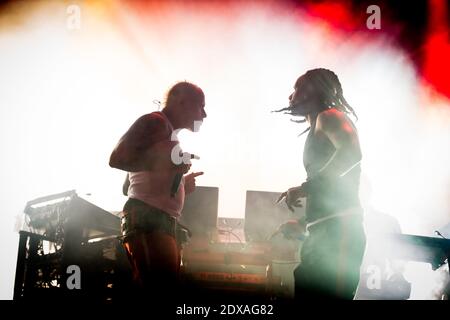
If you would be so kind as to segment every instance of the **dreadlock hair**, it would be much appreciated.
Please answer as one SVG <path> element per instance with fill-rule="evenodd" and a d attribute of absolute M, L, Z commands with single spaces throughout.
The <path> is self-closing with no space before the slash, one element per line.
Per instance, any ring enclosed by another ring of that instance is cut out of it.
<path fill-rule="evenodd" d="M 317 95 L 322 103 L 315 111 L 320 112 L 332 107 L 337 109 L 347 114 L 352 114 L 357 120 L 358 118 L 353 108 L 349 104 L 344 97 L 342 87 L 337 75 L 333 71 L 322 68 L 316 68 L 308 71 L 303 75 L 298 78 L 295 84 L 295 88 L 298 90 L 304 90 L 308 87 L 312 88 L 315 95 Z M 283 112 L 295 116 L 301 116 L 304 118 L 300 120 L 291 120 L 298 123 L 306 122 L 305 116 L 298 111 L 295 105 L 273 111 L 274 112 Z"/>

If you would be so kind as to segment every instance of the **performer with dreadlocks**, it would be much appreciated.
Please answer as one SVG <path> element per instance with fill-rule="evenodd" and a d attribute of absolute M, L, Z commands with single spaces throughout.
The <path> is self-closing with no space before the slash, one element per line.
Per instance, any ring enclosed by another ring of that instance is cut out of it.
<path fill-rule="evenodd" d="M 290 102 L 289 107 L 277 111 L 304 118 L 298 122 L 308 122 L 311 126 L 302 133 L 309 131 L 304 148 L 303 161 L 307 174 L 307 181 L 298 187 L 294 187 L 281 194 L 279 201 L 285 199 L 287 205 L 292 212 L 295 206 L 301 206 L 300 198 L 306 198 L 306 215 L 308 236 L 303 244 L 301 252 L 301 264 L 294 270 L 295 282 L 295 297 L 299 299 L 315 299 L 322 298 L 353 299 L 359 280 L 359 273 L 365 246 L 365 237 L 362 224 L 362 211 L 358 195 L 359 186 L 361 153 L 356 129 L 348 114 L 356 115 L 344 97 L 341 85 L 335 73 L 326 69 L 313 69 L 298 78 L 294 87 L 294 91 L 289 98 Z"/>

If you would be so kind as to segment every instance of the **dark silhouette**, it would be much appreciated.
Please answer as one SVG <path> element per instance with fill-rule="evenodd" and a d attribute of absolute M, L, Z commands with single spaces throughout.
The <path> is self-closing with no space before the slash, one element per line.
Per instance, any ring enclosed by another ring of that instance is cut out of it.
<path fill-rule="evenodd" d="M 173 294 L 174 288 L 178 283 L 181 258 L 181 247 L 189 231 L 178 223 L 186 194 L 193 192 L 195 188 L 195 177 L 204 173 L 193 173 L 183 176 L 190 170 L 190 162 L 182 161 L 182 153 L 176 137 L 176 130 L 185 128 L 194 131 L 196 121 L 201 121 L 206 117 L 204 92 L 198 87 L 188 82 L 179 82 L 169 90 L 165 106 L 161 112 L 154 112 L 140 117 L 121 138 L 110 157 L 110 166 L 129 172 L 122 191 L 129 197 L 123 209 L 122 230 L 124 237 L 124 245 L 133 270 L 133 276 L 138 286 L 144 293 L 160 297 L 163 293 Z"/>
<path fill-rule="evenodd" d="M 307 173 L 307 181 L 300 186 L 291 188 L 280 196 L 279 201 L 284 198 L 288 207 L 292 210 L 301 204 L 300 198 L 307 198 L 306 207 L 306 218 L 308 235 L 302 247 L 299 266 L 294 270 L 295 284 L 295 298 L 300 299 L 333 298 L 342 299 L 353 299 L 359 280 L 359 270 L 365 249 L 365 238 L 362 222 L 362 210 L 358 196 L 361 154 L 357 130 L 347 114 L 357 115 L 344 98 L 342 88 L 338 78 L 332 71 L 325 69 L 314 69 L 307 72 L 296 80 L 293 92 L 289 98 L 290 102 L 289 107 L 279 110 L 295 116 L 303 117 L 299 122 L 306 122 L 310 124 L 308 136 L 304 148 L 303 163 Z"/>

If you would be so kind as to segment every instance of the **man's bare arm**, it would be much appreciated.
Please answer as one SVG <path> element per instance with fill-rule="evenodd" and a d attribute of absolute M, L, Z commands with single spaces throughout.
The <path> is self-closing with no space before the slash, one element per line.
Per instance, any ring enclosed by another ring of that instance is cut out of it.
<path fill-rule="evenodd" d="M 319 175 L 323 177 L 328 177 L 332 178 L 341 176 L 345 174 L 360 162 L 362 158 L 358 136 L 356 130 L 351 122 L 345 114 L 335 109 L 330 109 L 319 114 L 317 118 L 316 130 L 323 132 L 333 144 L 336 149 L 334 154 L 324 166 L 319 171 Z"/>
<path fill-rule="evenodd" d="M 148 115 L 144 115 L 137 120 L 119 141 L 112 153 L 110 157 L 109 165 L 114 168 L 120 169 L 125 171 L 132 172 L 147 170 L 151 170 L 158 157 L 163 156 L 158 154 L 155 152 L 150 152 L 153 144 L 165 138 L 170 134 L 163 120 Z"/>
<path fill-rule="evenodd" d="M 318 172 L 311 180 L 304 183 L 300 186 L 291 188 L 287 191 L 281 194 L 277 202 L 281 202 L 284 198 L 289 209 L 294 213 L 294 207 L 301 207 L 302 205 L 298 199 L 306 196 L 315 188 L 314 185 L 322 180 L 322 178 L 329 179 L 335 179 L 345 174 L 359 163 L 362 157 L 357 132 L 350 120 L 341 112 L 334 109 L 330 109 L 319 114 L 316 120 L 316 131 L 319 131 L 326 135 L 333 144 L 336 150 L 327 162 Z"/>

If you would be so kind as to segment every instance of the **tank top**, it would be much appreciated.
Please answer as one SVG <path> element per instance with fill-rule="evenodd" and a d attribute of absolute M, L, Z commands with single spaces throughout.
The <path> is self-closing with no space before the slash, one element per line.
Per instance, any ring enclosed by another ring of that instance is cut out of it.
<path fill-rule="evenodd" d="M 344 176 L 332 179 L 322 179 L 320 183 L 314 185 L 307 198 L 305 212 L 307 221 L 310 222 L 341 212 L 353 207 L 360 207 L 359 192 L 360 170 L 360 165 L 357 165 L 346 174 Z M 308 180 L 313 179 L 329 160 L 333 155 L 336 150 L 331 141 L 322 132 L 315 132 L 316 124 L 316 119 L 311 123 L 311 127 L 305 143 L 303 155 L 303 164 L 307 174 Z"/>
<path fill-rule="evenodd" d="M 139 172 L 129 172 L 129 179 L 130 183 L 128 191 L 128 196 L 131 198 L 140 200 L 177 218 L 180 216 L 184 203 L 185 194 L 184 189 L 184 176 L 181 180 L 178 191 L 173 198 L 171 195 L 172 184 L 175 178 L 176 173 L 172 171 L 141 171 Z M 167 125 L 167 137 L 153 145 L 152 148 L 163 148 L 171 143 L 172 134 L 174 130 L 172 125 L 167 117 L 161 112 L 152 112 L 151 116 L 163 118 Z"/>

